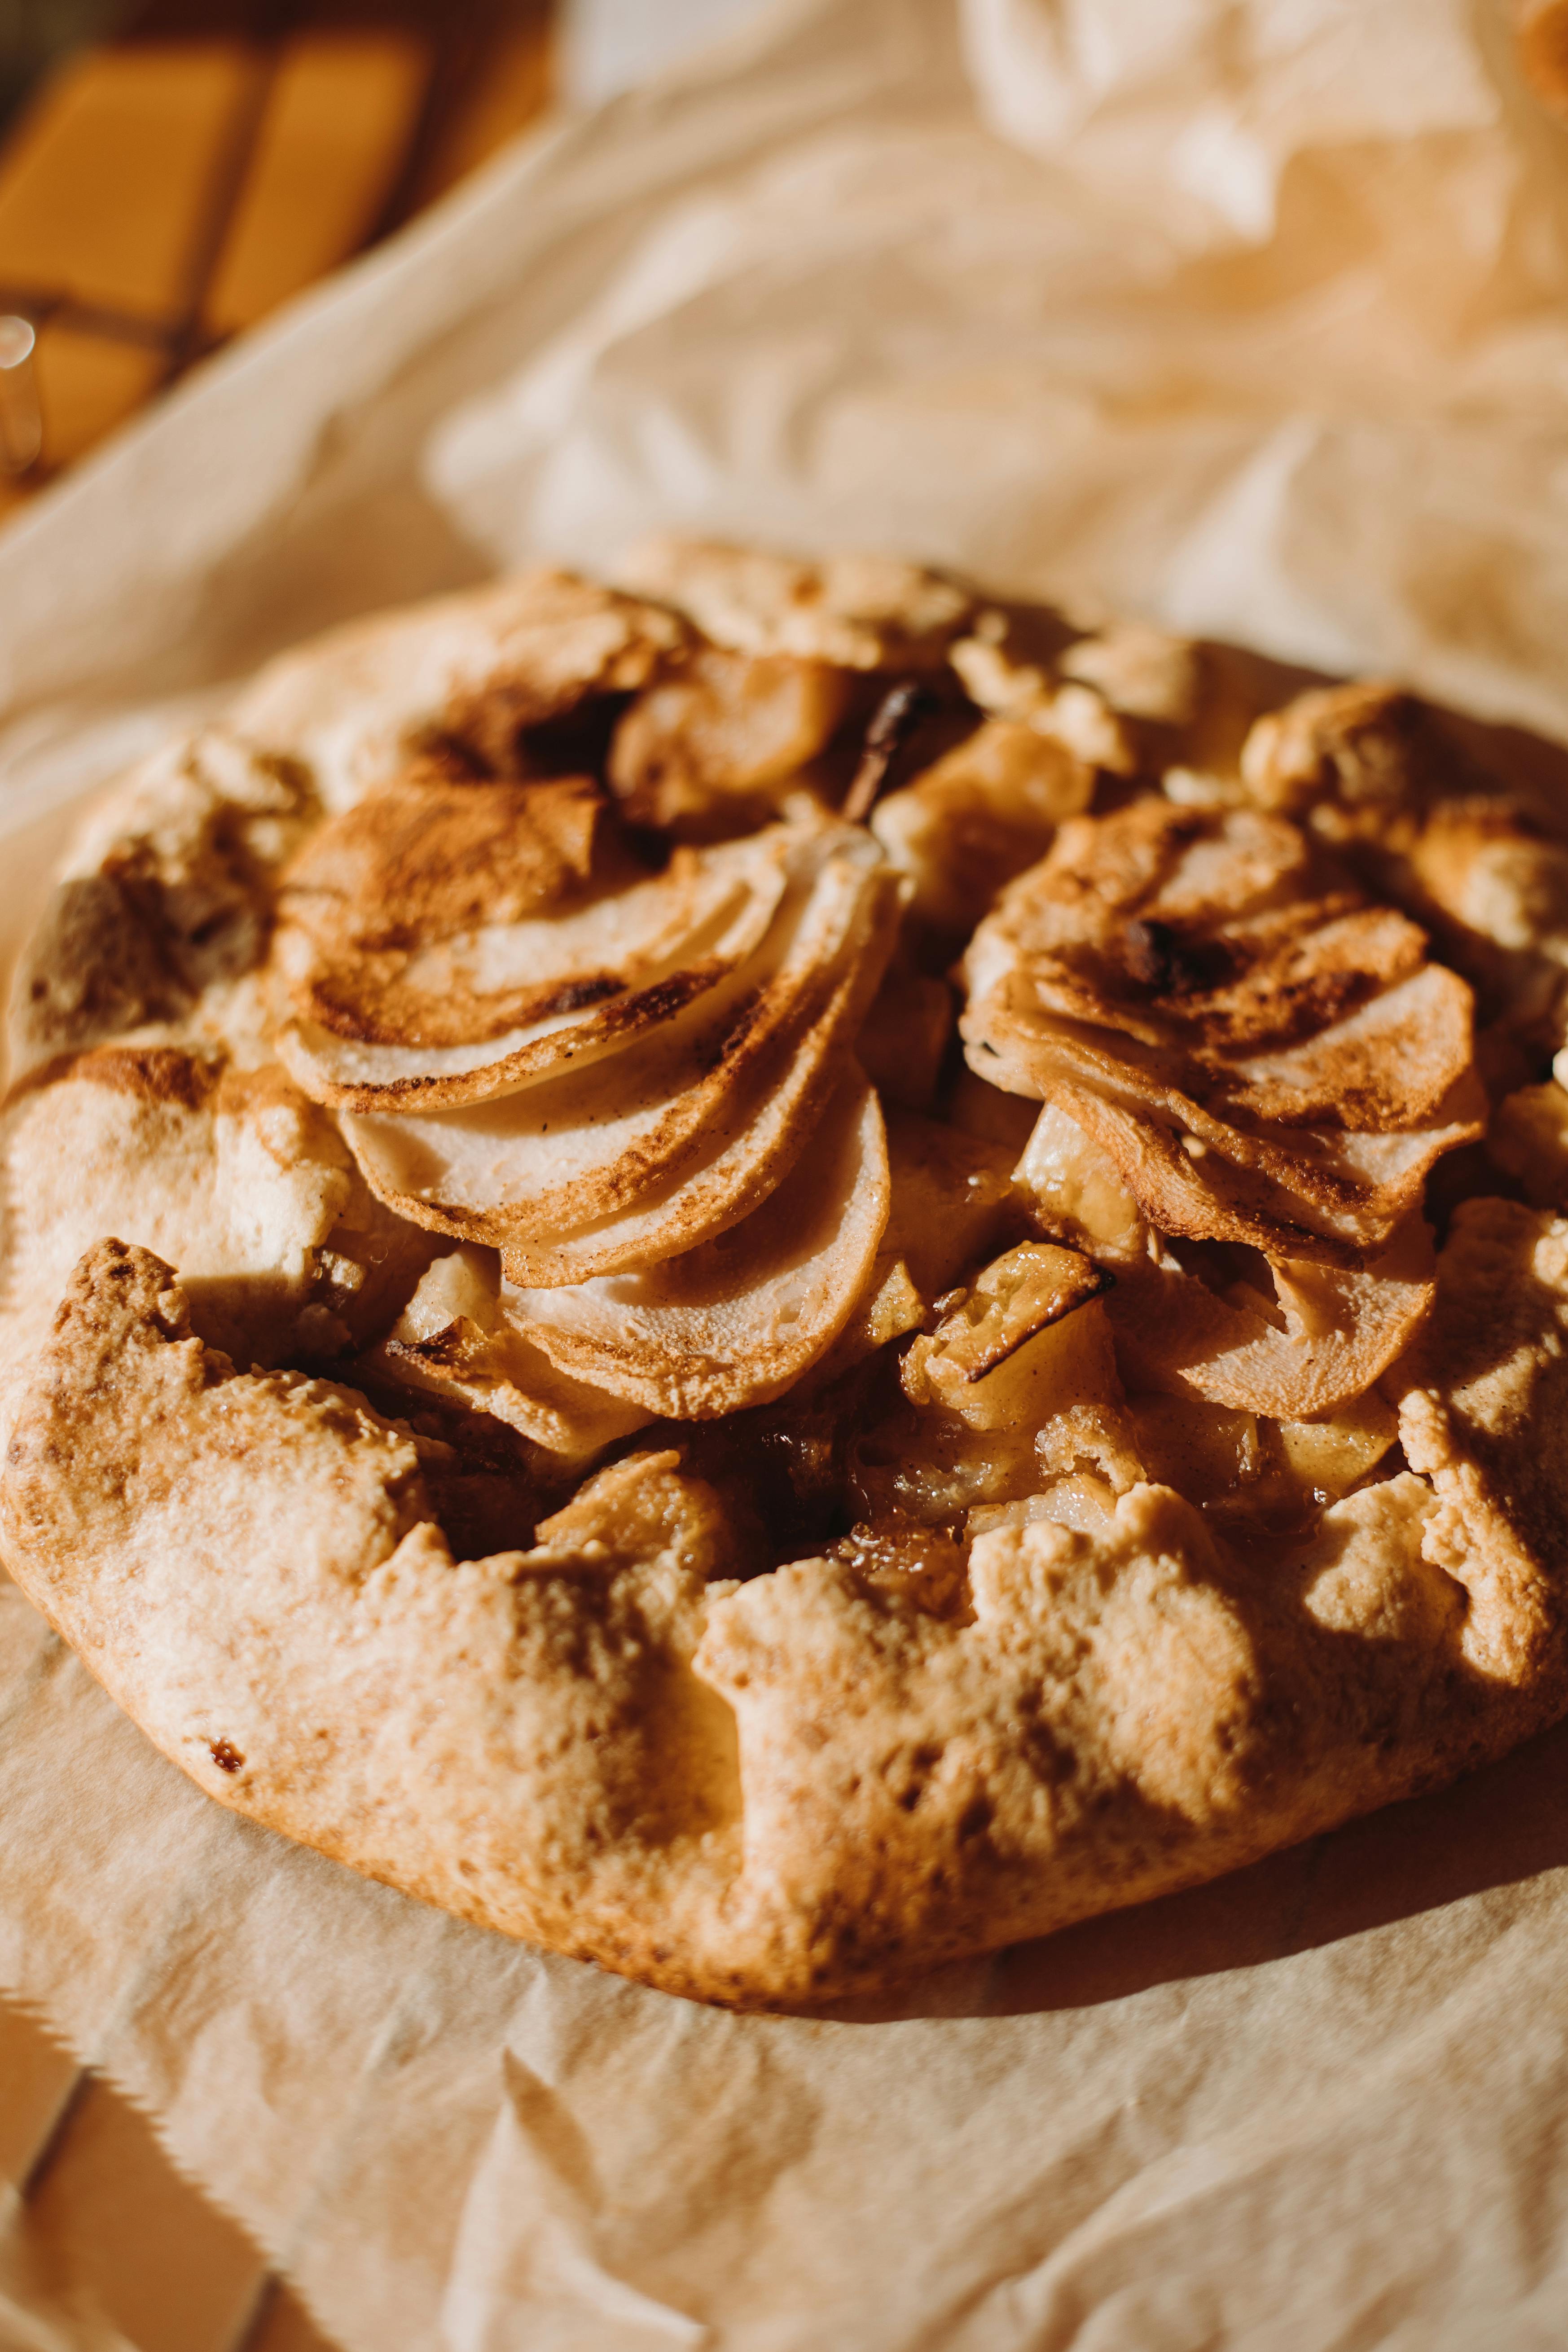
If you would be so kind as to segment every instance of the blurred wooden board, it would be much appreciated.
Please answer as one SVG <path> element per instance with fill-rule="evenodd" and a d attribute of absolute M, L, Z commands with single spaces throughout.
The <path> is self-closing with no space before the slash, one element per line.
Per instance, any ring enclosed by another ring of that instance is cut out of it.
<path fill-rule="evenodd" d="M 271 72 L 248 166 L 202 307 L 203 340 L 216 341 L 244 329 L 359 249 L 376 226 L 415 134 L 432 71 L 431 45 L 405 33 L 306 31 L 283 43 Z"/>
<path fill-rule="evenodd" d="M 22 2284 L 47 2307 L 57 2296 L 110 2324 L 138 2352 L 333 2352 L 333 2347 L 240 2229 L 175 2171 L 145 2118 L 105 2082 L 79 2067 L 28 2016 L 0 2002 L 0 2184 L 22 2189 L 25 2199 L 15 2226 Z"/>
<path fill-rule="evenodd" d="M 121 306 L 153 320 L 175 315 L 184 307 L 205 216 L 218 189 L 230 141 L 242 127 L 263 65 L 256 53 L 239 42 L 214 39 L 93 49 L 62 68 L 27 113 L 0 161 L 0 283 L 68 291 L 87 302 Z"/>
<path fill-rule="evenodd" d="M 42 457 L 25 485 L 0 477 L 0 505 L 77 459 L 195 358 L 259 320 L 455 184 L 531 121 L 549 100 L 552 48 L 552 0 L 225 0 L 182 9 L 178 0 L 150 0 L 141 34 L 92 47 L 60 68 L 34 99 L 0 154 L 0 309 L 20 310 L 38 330 L 34 378 L 43 419 Z M 184 17 L 220 30 L 185 30 Z"/>
<path fill-rule="evenodd" d="M 522 10 L 487 44 L 479 69 L 471 76 L 465 100 L 437 124 L 423 166 L 416 172 L 410 192 L 413 211 L 435 200 L 481 164 L 544 110 L 553 93 L 552 24 L 547 4 L 531 11 Z"/>
<path fill-rule="evenodd" d="M 26 2183 L 61 2120 L 79 2072 L 75 2063 L 51 2041 L 27 2015 L 0 2003 L 0 2185 L 20 2187 Z"/>
<path fill-rule="evenodd" d="M 236 2341 L 256 2305 L 267 2266 L 235 2224 L 208 2205 L 175 2173 L 153 2140 L 144 2119 L 103 2081 L 89 2076 L 48 2161 L 30 2188 L 27 2204 L 28 2236 L 47 2277 L 67 2279 L 86 2293 L 141 2352 L 213 2352 Z"/>

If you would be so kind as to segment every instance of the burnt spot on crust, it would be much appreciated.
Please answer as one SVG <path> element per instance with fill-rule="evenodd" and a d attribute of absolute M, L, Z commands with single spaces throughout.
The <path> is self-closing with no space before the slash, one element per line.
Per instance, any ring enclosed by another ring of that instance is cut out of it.
<path fill-rule="evenodd" d="M 710 1066 L 717 1069 L 741 1053 L 752 1034 L 764 1024 L 764 1017 L 769 1003 L 769 991 L 760 990 L 741 1003 L 731 1022 L 714 1042 L 710 1057 Z"/>
<path fill-rule="evenodd" d="M 242 1769 L 246 1759 L 226 1738 L 208 1742 L 213 1761 L 224 1773 L 232 1775 Z"/>
<path fill-rule="evenodd" d="M 541 1017 L 581 1010 L 600 1003 L 622 992 L 625 986 L 624 981 L 613 973 L 604 973 L 577 980 L 561 988 L 541 1010 Z"/>
<path fill-rule="evenodd" d="M 1161 920 L 1137 919 L 1128 921 L 1124 932 L 1127 970 L 1131 979 L 1162 998 L 1215 987 L 1232 976 L 1233 961 L 1221 942 L 1185 940 L 1175 928 Z"/>

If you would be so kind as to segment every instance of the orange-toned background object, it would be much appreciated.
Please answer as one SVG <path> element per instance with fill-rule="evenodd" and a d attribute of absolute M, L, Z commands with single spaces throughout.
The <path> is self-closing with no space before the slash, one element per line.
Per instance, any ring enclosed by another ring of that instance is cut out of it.
<path fill-rule="evenodd" d="M 47 2307 L 60 2303 L 110 2324 L 137 2352 L 333 2352 L 298 2301 L 237 2226 L 176 2175 L 145 2121 L 103 2079 L 77 2066 L 23 2014 L 0 2003 L 0 2188 L 15 2185 L 23 2194 L 17 2233 L 27 2284 Z M 0 2318 L 0 2343 L 10 2343 Z"/>
<path fill-rule="evenodd" d="M 26 458 L 33 403 L 41 432 L 36 459 L 20 474 L 0 474 L 0 504 L 13 501 L 80 456 L 183 370 L 443 194 L 539 112 L 550 89 L 552 0 L 145 0 L 125 30 L 68 58 L 28 101 L 0 151 L 0 314 L 20 315 L 36 330 L 36 352 L 21 368 L 0 368 L 0 445 Z"/>

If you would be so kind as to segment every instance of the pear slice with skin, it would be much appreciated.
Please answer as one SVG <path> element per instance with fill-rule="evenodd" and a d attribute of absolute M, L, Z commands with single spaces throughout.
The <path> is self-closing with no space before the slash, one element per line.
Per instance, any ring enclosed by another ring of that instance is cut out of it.
<path fill-rule="evenodd" d="M 791 1174 L 753 1213 L 711 1242 L 638 1274 L 604 1277 L 570 1288 L 521 1287 L 503 1282 L 500 1303 L 506 1318 L 563 1371 L 672 1418 L 706 1419 L 773 1400 L 826 1352 L 862 1297 L 888 1218 L 890 1191 L 884 1126 L 875 1093 L 853 1066 L 829 1104 Z"/>
<path fill-rule="evenodd" d="M 398 988 L 439 1007 L 455 996 L 468 1005 L 473 1036 L 455 1044 L 339 1034 L 312 1015 L 321 972 L 319 945 L 300 926 L 280 935 L 275 962 L 297 999 L 296 1015 L 279 1031 L 278 1053 L 301 1088 L 327 1107 L 366 1113 L 456 1108 L 546 1080 L 567 1067 L 629 1046 L 725 980 L 764 938 L 795 867 L 824 828 L 783 824 L 748 840 L 705 851 L 679 851 L 667 873 L 561 911 L 428 944 L 401 971 Z M 486 1009 L 500 1003 L 527 1015 L 498 1030 Z"/>
<path fill-rule="evenodd" d="M 897 881 L 868 851 L 825 835 L 788 892 L 778 919 L 757 954 L 727 982 L 658 1033 L 637 1055 L 605 1058 L 552 1082 L 460 1111 L 426 1117 L 345 1117 L 342 1129 L 373 1191 L 399 1213 L 439 1230 L 514 1249 L 555 1242 L 663 1199 L 693 1164 L 719 1156 L 735 1136 L 739 1107 L 763 1117 L 759 1080 L 772 1077 L 808 1118 L 821 1099 L 811 1085 L 816 1073 L 853 1034 L 891 947 L 899 904 Z M 754 1150 L 781 1174 L 795 1147 L 790 1134 L 763 1121 Z M 731 1169 L 737 1198 L 751 1181 L 743 1148 Z M 678 1213 L 670 1247 L 685 1247 Z"/>
<path fill-rule="evenodd" d="M 1431 1310 L 1436 1289 L 1431 1232 L 1418 1213 L 1408 1218 L 1387 1250 L 1367 1268 L 1344 1270 L 1299 1261 L 1273 1263 L 1274 1301 L 1237 1285 L 1226 1297 L 1172 1263 L 1119 1275 L 1107 1304 L 1123 1365 L 1143 1384 L 1288 1422 L 1317 1420 L 1360 1398 L 1415 1339 Z"/>
<path fill-rule="evenodd" d="M 636 1405 L 563 1375 L 537 1349 L 504 1323 L 498 1302 L 500 1270 L 491 1253 L 466 1245 L 433 1262 L 386 1339 L 362 1360 L 363 1369 L 393 1382 L 460 1402 L 500 1420 L 565 1464 L 584 1463 L 650 1417 Z"/>

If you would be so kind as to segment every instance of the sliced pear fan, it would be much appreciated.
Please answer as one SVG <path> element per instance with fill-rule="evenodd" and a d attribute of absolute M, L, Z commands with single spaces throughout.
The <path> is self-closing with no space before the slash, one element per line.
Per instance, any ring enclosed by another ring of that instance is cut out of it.
<path fill-rule="evenodd" d="M 824 1354 L 848 1320 L 867 1284 L 889 1213 L 889 1188 L 885 1135 L 876 1096 L 853 1070 L 825 1110 L 807 1152 L 761 1208 L 716 1239 L 642 1273 L 598 1278 L 569 1289 L 502 1286 L 501 1303 L 506 1318 L 561 1370 L 665 1415 L 703 1419 L 765 1402 L 780 1395 Z"/>
<path fill-rule="evenodd" d="M 1005 1089 L 1056 1103 L 1105 1151 L 1151 1224 L 1165 1234 L 1254 1244 L 1272 1257 L 1361 1265 L 1385 1248 L 1438 1156 L 1480 1133 L 1486 1108 L 1473 1069 L 1472 992 L 1454 972 L 1426 961 L 1424 935 L 1401 916 L 1359 905 L 1354 888 L 1286 821 L 1251 812 L 1193 812 L 1151 802 L 1066 827 L 1053 854 L 1013 886 L 979 930 L 965 962 L 972 998 L 961 1023 L 971 1067 Z"/>
<path fill-rule="evenodd" d="M 555 1241 L 663 1199 L 691 1163 L 719 1158 L 734 1139 L 743 1108 L 763 1112 L 759 1081 L 780 1084 L 799 1119 L 818 1107 L 811 1081 L 839 1045 L 848 1044 L 888 955 L 897 912 L 896 887 L 863 835 L 837 827 L 816 837 L 761 950 L 726 982 L 655 1032 L 637 1055 L 605 1057 L 552 1081 L 466 1109 L 432 1116 L 345 1117 L 344 1132 L 374 1191 L 401 1213 L 441 1230 L 517 1248 Z M 749 1148 L 740 1139 L 728 1177 L 737 1203 L 763 1160 L 780 1172 L 799 1139 L 763 1121 Z M 666 1219 L 673 1247 L 686 1246 L 679 1208 Z"/>
<path fill-rule="evenodd" d="M 1426 934 L 1396 911 L 1364 906 L 1352 885 L 1288 823 L 1250 811 L 1195 812 L 1149 800 L 1101 819 L 1079 819 L 1063 828 L 1054 852 L 1011 887 L 973 942 L 966 963 L 971 993 L 978 1008 L 1012 980 L 1003 1008 L 1111 1032 L 1102 1042 L 1205 1104 L 1293 1122 L 1377 1129 L 1417 1124 L 1470 1062 L 1472 1002 L 1463 981 L 1427 963 Z"/>
<path fill-rule="evenodd" d="M 551 1009 L 563 985 L 592 982 L 626 987 L 668 963 L 759 861 L 754 843 L 705 859 L 678 853 L 656 877 L 633 856 L 592 780 L 462 782 L 417 767 L 327 824 L 288 869 L 279 897 L 281 961 L 300 1013 L 353 1041 L 433 1046 L 487 1039 Z"/>
<path fill-rule="evenodd" d="M 1010 1090 L 1058 1104 L 1101 1146 L 1151 1223 L 1165 1233 L 1250 1244 L 1273 1255 L 1313 1257 L 1326 1263 L 1359 1263 L 1385 1245 L 1439 1156 L 1478 1136 L 1484 1123 L 1485 1101 L 1472 1070 L 1464 1068 L 1423 1125 L 1370 1133 L 1334 1126 L 1298 1128 L 1277 1125 L 1261 1133 L 1228 1122 L 1157 1076 L 1135 1048 L 1103 1033 L 1013 1012 L 1005 984 L 966 1016 L 971 1066 Z"/>
<path fill-rule="evenodd" d="M 709 1241 L 755 1210 L 794 1166 L 844 1071 L 844 1040 L 853 1036 L 868 991 L 867 974 L 852 969 L 799 1044 L 787 1034 L 746 1089 L 714 1118 L 698 1160 L 632 1209 L 550 1244 L 508 1243 L 503 1255 L 509 1278 L 521 1286 L 557 1286 L 661 1262 Z"/>
<path fill-rule="evenodd" d="M 307 1010 L 282 1027 L 279 1055 L 305 1090 L 329 1107 L 363 1111 L 455 1108 L 540 1082 L 573 1065 L 627 1046 L 720 982 L 763 940 L 796 865 L 816 853 L 822 828 L 782 824 L 747 841 L 677 853 L 666 873 L 542 916 L 428 943 L 405 961 L 389 1018 L 387 993 L 364 1007 L 366 1038 L 336 1034 Z M 313 941 L 297 928 L 279 940 L 278 960 L 299 1004 L 321 1011 L 322 964 Z M 456 1004 L 471 1034 L 465 1041 L 444 1043 Z"/>

